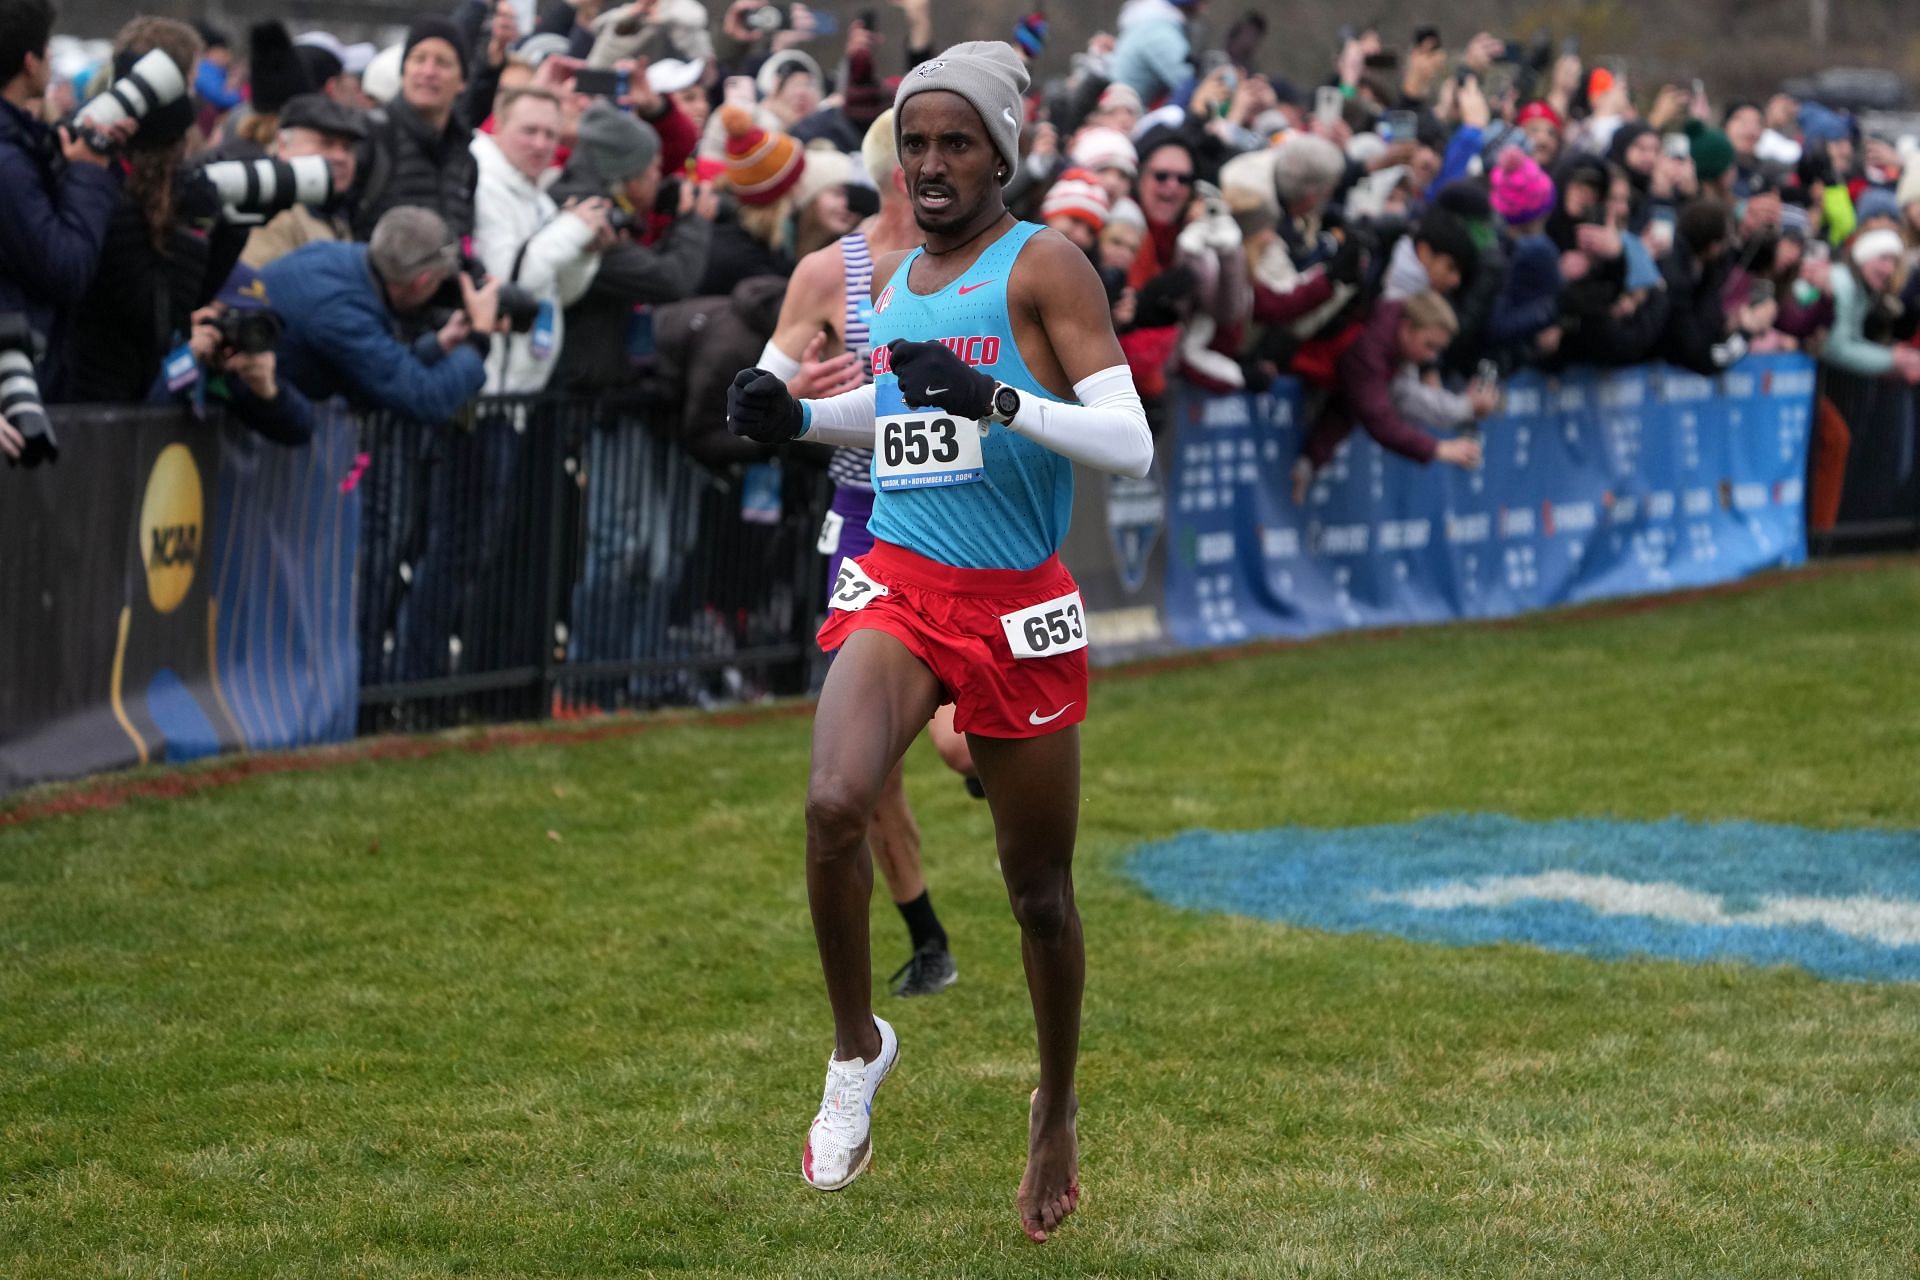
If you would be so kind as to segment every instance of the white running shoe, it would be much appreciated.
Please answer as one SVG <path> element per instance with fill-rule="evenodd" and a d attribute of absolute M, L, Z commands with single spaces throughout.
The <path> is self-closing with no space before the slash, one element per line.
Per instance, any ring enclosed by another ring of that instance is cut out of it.
<path fill-rule="evenodd" d="M 803 1177 L 815 1188 L 827 1192 L 845 1188 L 866 1170 L 871 1160 L 870 1120 L 873 1097 L 898 1060 L 897 1036 L 889 1023 L 875 1016 L 874 1022 L 882 1044 L 874 1061 L 830 1059 L 821 1106 L 811 1126 L 802 1161 Z"/>

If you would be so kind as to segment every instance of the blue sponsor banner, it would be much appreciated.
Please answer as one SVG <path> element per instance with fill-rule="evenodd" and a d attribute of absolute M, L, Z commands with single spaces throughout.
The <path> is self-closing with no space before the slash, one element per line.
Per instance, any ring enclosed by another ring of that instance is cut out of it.
<path fill-rule="evenodd" d="M 1504 616 L 1571 603 L 1708 585 L 1805 560 L 1804 481 L 1815 373 L 1804 355 L 1755 356 L 1714 380 L 1659 366 L 1609 371 L 1576 370 L 1554 379 L 1528 372 L 1510 382 L 1501 414 L 1481 424 L 1486 464 L 1474 473 L 1440 463 L 1423 467 L 1390 454 L 1357 430 L 1317 477 L 1302 507 L 1291 500 L 1289 471 L 1309 428 L 1300 385 L 1284 379 L 1265 394 L 1217 396 L 1181 391 L 1168 494 L 1167 630 L 1179 645 L 1202 646 L 1355 628 Z"/>
<path fill-rule="evenodd" d="M 210 562 L 216 622 L 213 646 L 218 687 L 248 749 L 279 748 L 346 740 L 356 732 L 360 667 L 354 590 L 360 541 L 357 426 L 343 405 L 316 406 L 317 427 L 310 445 L 290 450 L 231 427 L 223 436 L 218 502 Z"/>

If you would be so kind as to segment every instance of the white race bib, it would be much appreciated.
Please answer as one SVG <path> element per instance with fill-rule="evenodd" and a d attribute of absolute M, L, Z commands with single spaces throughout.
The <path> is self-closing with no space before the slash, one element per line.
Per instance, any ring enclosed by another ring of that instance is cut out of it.
<path fill-rule="evenodd" d="M 1001 616 L 1001 622 L 1014 658 L 1021 659 L 1051 657 L 1085 648 L 1089 643 L 1081 595 L 1077 591 Z"/>
<path fill-rule="evenodd" d="M 828 606 L 830 610 L 857 611 L 881 596 L 889 594 L 889 589 L 873 580 L 850 558 L 842 562 L 831 593 Z"/>
<path fill-rule="evenodd" d="M 829 510 L 826 514 L 816 542 L 816 550 L 819 554 L 830 556 L 838 551 L 845 520 L 840 513 Z"/>
<path fill-rule="evenodd" d="M 984 477 L 980 425 L 933 408 L 909 409 L 905 404 L 895 377 L 886 374 L 876 381 L 875 487 L 882 492 L 980 482 Z"/>

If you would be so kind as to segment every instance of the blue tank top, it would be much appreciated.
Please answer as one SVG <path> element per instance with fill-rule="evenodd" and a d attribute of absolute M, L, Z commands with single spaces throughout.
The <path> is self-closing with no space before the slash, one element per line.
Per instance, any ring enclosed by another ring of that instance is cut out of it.
<path fill-rule="evenodd" d="M 962 568 L 1025 570 L 1054 556 L 1068 531 L 1073 497 L 1072 462 L 996 423 L 981 441 L 984 476 L 978 482 L 877 492 L 869 527 L 874 536 L 944 564 Z M 1007 304 L 1007 285 L 1019 252 L 1044 227 L 1021 221 L 990 246 L 970 269 L 938 293 L 920 296 L 909 288 L 910 270 L 923 249 L 916 248 L 900 263 L 875 305 L 869 339 L 876 353 L 892 340 L 941 341 L 973 367 L 1029 396 L 1058 400 L 1038 384 L 1017 349 Z M 884 404 L 888 390 L 897 397 L 897 381 L 889 371 L 875 377 Z"/>

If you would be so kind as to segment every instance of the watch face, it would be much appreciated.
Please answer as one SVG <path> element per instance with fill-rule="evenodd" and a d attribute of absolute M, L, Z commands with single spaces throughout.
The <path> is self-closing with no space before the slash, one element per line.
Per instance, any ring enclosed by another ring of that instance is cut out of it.
<path fill-rule="evenodd" d="M 1011 388 L 1003 386 L 997 389 L 994 399 L 994 407 L 996 415 L 1003 419 L 1010 420 L 1018 412 L 1020 401 L 1018 392 Z"/>

